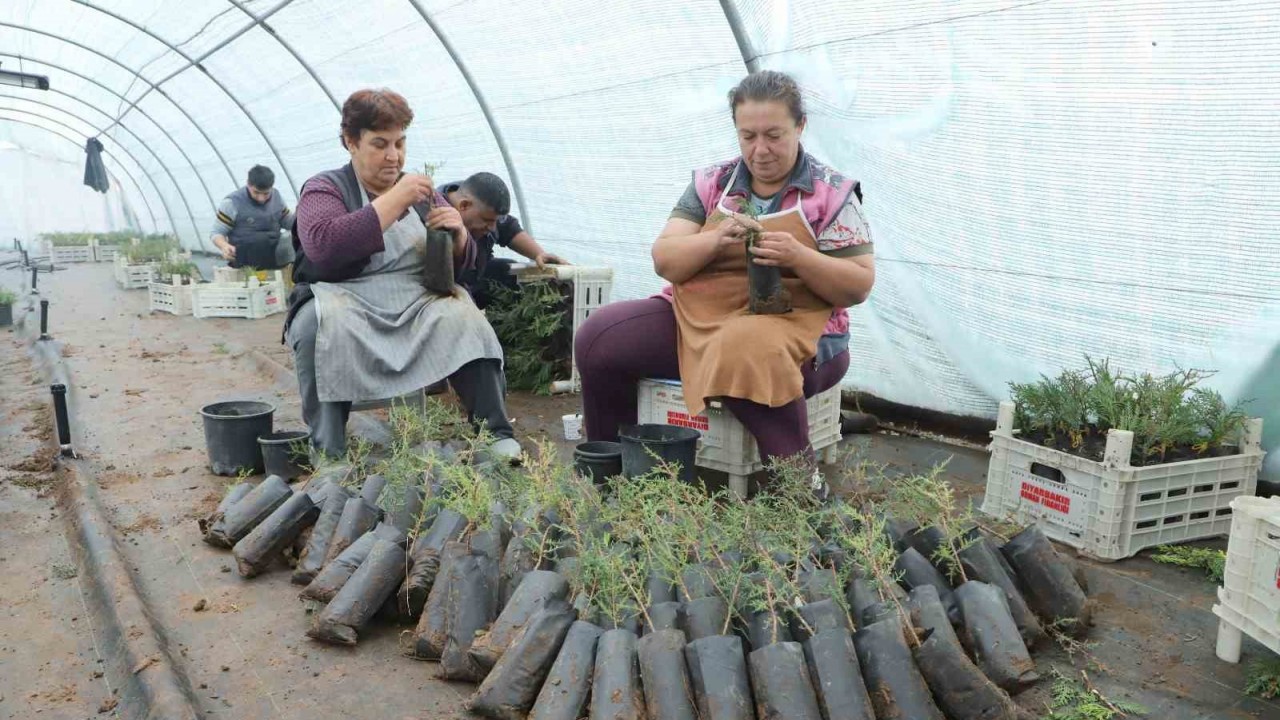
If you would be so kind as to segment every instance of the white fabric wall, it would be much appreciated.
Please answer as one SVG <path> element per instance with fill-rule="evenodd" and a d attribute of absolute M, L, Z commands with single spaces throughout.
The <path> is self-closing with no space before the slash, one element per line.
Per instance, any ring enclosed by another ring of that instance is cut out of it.
<path fill-rule="evenodd" d="M 1082 363 L 1084 353 L 1110 357 L 1125 368 L 1158 371 L 1187 366 L 1221 370 L 1213 382 L 1231 398 L 1258 398 L 1253 411 L 1269 417 L 1268 445 L 1280 441 L 1277 335 L 1280 200 L 1280 0 L 735 0 L 763 66 L 795 73 L 809 93 L 808 150 L 862 180 L 877 250 L 878 284 L 870 302 L 855 310 L 851 386 L 899 402 L 952 413 L 991 417 L 1008 384 Z M 104 139 L 133 154 L 171 214 L 185 245 L 201 245 L 217 199 L 237 186 L 252 163 L 269 165 L 290 202 L 307 176 L 345 161 L 338 143 L 338 103 L 360 86 L 390 86 L 406 95 L 418 115 L 410 133 L 410 168 L 443 161 L 442 177 L 455 178 L 483 169 L 511 178 L 493 133 L 462 73 L 417 10 L 426 11 L 456 49 L 490 106 L 527 195 L 521 217 L 548 248 L 580 263 L 613 265 L 617 299 L 642 297 L 662 286 L 652 271 L 647 250 L 693 169 L 737 152 L 724 94 L 744 73 L 743 60 L 717 0 L 561 0 L 308 0 L 243 2 L 254 13 L 269 13 L 273 34 L 256 27 L 202 58 L 250 20 L 223 0 L 87 0 L 0 4 L 0 21 L 72 38 L 100 54 L 25 29 L 0 26 L 0 60 L 48 74 L 68 96 L 43 97 L 62 121 L 106 125 L 131 100 L 142 100 Z M 100 89 L 51 65 L 73 66 L 109 88 Z M 151 36 L 92 9 L 100 6 L 144 26 Z M 202 60 L 196 69 L 161 39 Z M 0 119 L 6 107 L 35 108 L 0 96 Z"/>

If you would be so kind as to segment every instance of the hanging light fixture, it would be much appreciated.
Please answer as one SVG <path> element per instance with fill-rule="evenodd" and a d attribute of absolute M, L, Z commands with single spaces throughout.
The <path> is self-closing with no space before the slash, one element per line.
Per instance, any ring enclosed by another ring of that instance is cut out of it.
<path fill-rule="evenodd" d="M 48 76 L 9 71 L 0 69 L 0 85 L 6 85 L 32 89 L 45 90 L 49 90 L 49 80 Z"/>

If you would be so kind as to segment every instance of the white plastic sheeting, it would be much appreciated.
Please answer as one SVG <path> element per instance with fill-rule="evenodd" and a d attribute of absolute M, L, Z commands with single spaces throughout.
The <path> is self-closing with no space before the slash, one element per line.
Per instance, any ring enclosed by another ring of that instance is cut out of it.
<path fill-rule="evenodd" d="M 904 404 L 989 417 L 1008 384 L 1081 363 L 1085 353 L 1113 358 L 1121 367 L 1157 371 L 1189 366 L 1218 369 L 1214 383 L 1232 398 L 1260 398 L 1253 411 L 1269 416 L 1272 440 L 1280 440 L 1276 359 L 1280 207 L 1280 0 L 735 0 L 758 64 L 795 73 L 809 93 L 808 150 L 862 180 L 877 249 L 878 283 L 870 302 L 854 311 L 852 386 Z M 418 115 L 410 132 L 410 166 L 443 162 L 446 179 L 488 169 L 523 185 L 522 218 L 545 245 L 575 261 L 617 268 L 616 298 L 641 297 L 660 288 L 647 249 L 694 167 L 733 156 L 736 146 L 724 95 L 746 69 L 721 3 L 710 0 L 603 1 L 463 0 L 12 0 L 0 4 L 0 62 L 50 76 L 59 94 L 0 87 L 0 106 L 103 128 L 135 102 L 105 137 L 135 158 L 152 203 L 189 247 L 204 244 L 215 200 L 238 185 L 255 162 L 272 167 L 289 202 L 307 176 L 345 160 L 338 141 L 338 103 L 360 86 L 389 86 L 405 94 Z"/>

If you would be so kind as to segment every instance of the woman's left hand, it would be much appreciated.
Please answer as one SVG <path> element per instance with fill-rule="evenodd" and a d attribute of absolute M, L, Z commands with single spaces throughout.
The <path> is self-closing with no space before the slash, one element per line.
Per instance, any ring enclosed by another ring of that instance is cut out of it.
<path fill-rule="evenodd" d="M 809 249 L 803 245 L 792 235 L 786 232 L 763 232 L 751 250 L 755 257 L 753 261 L 757 265 L 778 267 L 792 269 L 800 262 L 803 256 Z"/>
<path fill-rule="evenodd" d="M 443 229 L 451 232 L 456 240 L 465 239 L 467 231 L 458 210 L 451 206 L 432 208 L 427 216 L 427 224 L 430 229 L 437 230 Z"/>

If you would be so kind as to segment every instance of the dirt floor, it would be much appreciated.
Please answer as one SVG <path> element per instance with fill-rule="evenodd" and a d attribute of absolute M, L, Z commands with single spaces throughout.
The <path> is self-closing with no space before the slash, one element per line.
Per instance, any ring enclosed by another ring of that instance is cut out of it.
<path fill-rule="evenodd" d="M 310 621 L 284 571 L 242 581 L 229 554 L 200 543 L 195 520 L 214 508 L 230 480 L 208 473 L 198 408 L 226 398 L 263 400 L 276 404 L 276 429 L 301 428 L 295 387 L 262 370 L 252 353 L 258 350 L 287 365 L 291 362 L 279 340 L 281 320 L 199 320 L 148 313 L 147 292 L 119 290 L 107 265 L 77 265 L 40 279 L 51 304 L 51 333 L 64 342 L 79 397 L 76 445 L 98 477 L 103 502 L 148 605 L 177 655 L 203 718 L 459 718 L 471 686 L 434 680 L 435 666 L 400 656 L 400 627 L 376 626 L 351 650 L 318 645 L 303 636 Z M 0 396 L 8 400 L 0 444 L 0 469 L 0 612 L 0 717 L 90 717 L 111 692 L 94 678 L 92 632 L 78 622 L 76 579 L 58 569 L 67 547 L 50 498 L 41 495 L 42 473 L 16 468 L 41 455 L 41 432 L 47 432 L 46 392 L 11 334 L 0 347 Z M 1090 675 L 1106 692 L 1140 701 L 1168 720 L 1203 718 L 1280 718 L 1280 705 L 1245 698 L 1243 669 L 1214 658 L 1213 587 L 1200 577 L 1138 558 L 1113 565 L 1086 564 L 1093 592 L 1102 606 L 1092 638 L 1094 659 L 1108 670 Z M 905 435 L 878 434 L 845 441 L 850 457 L 888 464 L 893 470 L 918 471 L 949 459 L 948 475 L 965 496 L 982 498 L 986 454 Z M 551 441 L 567 460 L 571 446 L 562 436 L 560 415 L 577 410 L 578 397 L 515 396 L 508 403 L 521 439 Z M 1037 654 L 1043 673 L 1071 668 L 1067 656 L 1055 651 Z M 1049 682 L 1018 698 L 1022 705 L 1042 711 Z M 0 285 L 22 286 L 16 272 L 0 272 Z M 1249 641 L 1245 661 L 1263 652 Z"/>

